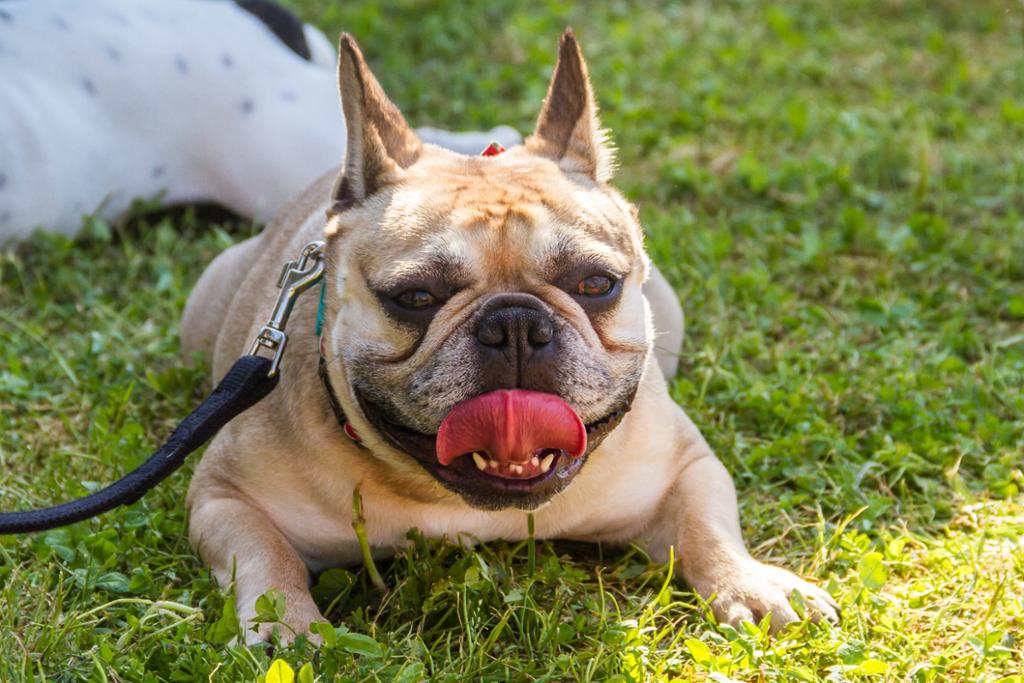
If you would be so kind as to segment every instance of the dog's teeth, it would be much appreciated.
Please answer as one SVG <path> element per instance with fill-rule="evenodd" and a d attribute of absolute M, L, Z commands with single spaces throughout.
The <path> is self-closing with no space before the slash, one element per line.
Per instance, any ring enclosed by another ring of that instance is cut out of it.
<path fill-rule="evenodd" d="M 537 456 L 533 456 L 530 462 L 533 467 L 539 467 L 539 460 Z"/>
<path fill-rule="evenodd" d="M 555 453 L 550 453 L 540 462 L 540 467 L 543 472 L 548 472 L 552 465 L 554 458 Z"/>
<path fill-rule="evenodd" d="M 497 469 L 498 467 L 498 462 L 492 459 L 493 460 L 488 460 L 487 465 L 489 468 L 493 469 Z"/>
<path fill-rule="evenodd" d="M 510 465 L 510 470 L 514 473 L 519 475 L 522 471 L 522 466 L 514 463 Z"/>
<path fill-rule="evenodd" d="M 488 464 L 486 459 L 478 452 L 473 452 L 472 455 L 474 462 L 479 470 L 485 470 Z"/>

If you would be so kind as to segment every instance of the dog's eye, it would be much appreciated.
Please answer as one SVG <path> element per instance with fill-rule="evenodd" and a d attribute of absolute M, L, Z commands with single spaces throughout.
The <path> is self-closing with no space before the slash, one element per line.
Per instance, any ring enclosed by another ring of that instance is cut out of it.
<path fill-rule="evenodd" d="M 401 293 L 394 299 L 397 304 L 404 308 L 412 310 L 421 310 L 435 306 L 437 304 L 437 300 L 435 296 L 426 290 L 408 290 Z"/>
<path fill-rule="evenodd" d="M 610 277 L 602 275 L 592 275 L 579 282 L 576 288 L 576 294 L 588 297 L 599 297 L 608 294 L 613 288 L 615 283 Z"/>

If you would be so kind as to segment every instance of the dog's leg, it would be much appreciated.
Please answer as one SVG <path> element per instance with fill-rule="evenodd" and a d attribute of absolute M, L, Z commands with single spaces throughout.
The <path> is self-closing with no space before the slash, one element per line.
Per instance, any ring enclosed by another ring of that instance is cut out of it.
<path fill-rule="evenodd" d="M 201 352 L 208 365 L 213 365 L 214 345 L 234 297 L 260 252 L 262 235 L 258 235 L 231 246 L 216 257 L 205 270 L 191 292 L 183 313 L 181 325 L 181 351 L 186 360 L 190 360 L 194 352 Z M 220 378 L 215 377 L 211 379 L 215 382 Z"/>
<path fill-rule="evenodd" d="M 294 549 L 263 512 L 229 488 L 211 484 L 208 480 L 198 475 L 189 493 L 191 542 L 206 564 L 212 568 L 220 585 L 226 588 L 235 578 L 236 609 L 246 643 L 269 642 L 273 631 L 277 631 L 283 642 L 291 642 L 297 634 L 308 634 L 311 623 L 324 620 L 308 589 L 309 576 L 307 568 Z M 256 598 L 271 589 L 281 590 L 286 600 L 283 624 L 253 624 Z M 319 636 L 310 636 L 311 640 L 319 642 Z"/>
<path fill-rule="evenodd" d="M 800 618 L 789 600 L 796 590 L 801 594 L 813 619 L 838 620 L 838 608 L 828 593 L 783 569 L 761 563 L 751 558 L 743 543 L 739 521 L 736 495 L 730 476 L 690 421 L 683 415 L 681 425 L 683 467 L 645 539 L 652 558 L 667 562 L 670 546 L 674 546 L 677 566 L 686 582 L 705 599 L 714 598 L 710 605 L 718 620 L 736 626 L 743 621 L 758 622 L 770 612 L 772 632 Z"/>

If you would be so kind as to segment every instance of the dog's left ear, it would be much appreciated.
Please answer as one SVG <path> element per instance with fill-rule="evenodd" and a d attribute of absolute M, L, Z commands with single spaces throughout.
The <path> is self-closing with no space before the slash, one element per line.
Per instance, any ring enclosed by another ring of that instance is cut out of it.
<path fill-rule="evenodd" d="M 598 120 L 596 103 L 582 52 L 570 27 L 561 36 L 558 59 L 534 133 L 526 142 L 527 149 L 536 154 L 555 160 L 565 172 L 585 174 L 599 183 L 610 181 L 614 167 L 614 149 Z"/>
<path fill-rule="evenodd" d="M 335 211 L 360 201 L 401 176 L 402 170 L 413 164 L 420 155 L 422 144 L 397 108 L 388 98 L 367 65 L 355 40 L 347 33 L 340 36 L 338 78 L 347 131 L 346 157 L 343 172 L 334 189 Z"/>

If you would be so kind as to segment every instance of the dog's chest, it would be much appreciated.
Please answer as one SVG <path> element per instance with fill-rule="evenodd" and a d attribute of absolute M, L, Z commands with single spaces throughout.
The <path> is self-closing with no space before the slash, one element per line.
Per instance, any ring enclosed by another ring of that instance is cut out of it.
<path fill-rule="evenodd" d="M 572 485 L 535 513 L 535 532 L 538 538 L 562 538 L 589 541 L 626 542 L 636 538 L 653 517 L 673 480 L 671 462 L 666 458 L 653 457 L 618 463 L 608 454 L 607 460 L 591 462 Z M 519 510 L 487 511 L 474 509 L 458 501 L 431 504 L 396 498 L 393 493 L 375 490 L 364 483 L 362 493 L 366 529 L 375 556 L 386 557 L 409 545 L 409 531 L 415 529 L 430 540 L 443 538 L 465 545 L 498 540 L 517 541 L 527 537 L 527 514 Z M 361 557 L 356 536 L 352 526 L 351 497 L 345 496 L 319 503 L 308 497 L 300 504 L 294 499 L 262 499 L 267 512 L 312 570 L 360 563 Z"/>

